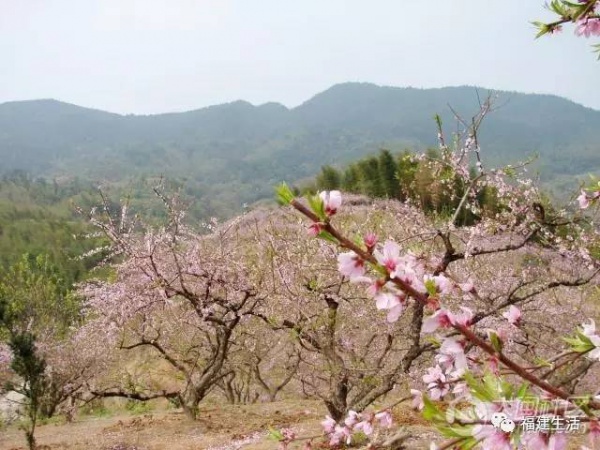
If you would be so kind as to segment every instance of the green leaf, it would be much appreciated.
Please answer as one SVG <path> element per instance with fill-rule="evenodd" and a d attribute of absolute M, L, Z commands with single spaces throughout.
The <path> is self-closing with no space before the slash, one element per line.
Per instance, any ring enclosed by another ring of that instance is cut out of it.
<path fill-rule="evenodd" d="M 288 185 L 284 182 L 275 188 L 277 200 L 279 204 L 285 205 L 289 205 L 295 197 Z"/>
<path fill-rule="evenodd" d="M 326 231 L 321 231 L 317 236 L 318 238 L 323 239 L 332 243 L 337 244 L 338 242 L 336 238 L 328 232 Z"/>
<path fill-rule="evenodd" d="M 550 27 L 546 24 L 542 22 L 538 21 L 533 21 L 535 22 L 531 22 L 538 30 L 538 32 L 535 37 L 536 39 L 550 32 Z"/>
<path fill-rule="evenodd" d="M 546 360 L 542 358 L 538 357 L 537 356 L 534 360 L 535 365 L 539 365 L 544 366 L 550 368 L 552 367 L 552 364 Z"/>
<path fill-rule="evenodd" d="M 503 347 L 503 343 L 495 332 L 491 332 L 489 337 L 492 345 L 495 350 L 499 353 L 501 352 Z"/>
<path fill-rule="evenodd" d="M 584 353 L 594 349 L 595 346 L 588 337 L 583 334 L 581 330 L 578 330 L 575 337 L 563 337 L 562 339 L 567 342 L 573 351 L 580 353 Z"/>
<path fill-rule="evenodd" d="M 457 426 L 457 427 L 440 426 L 438 429 L 444 437 L 451 438 L 468 438 L 472 437 L 472 427 Z"/>
<path fill-rule="evenodd" d="M 423 396 L 423 400 L 424 406 L 422 413 L 424 418 L 429 421 L 439 421 L 443 420 L 443 416 L 440 411 L 437 407 L 427 396 Z"/>
<path fill-rule="evenodd" d="M 272 440 L 281 441 L 285 438 L 280 430 L 276 430 L 272 428 L 269 428 L 269 431 L 268 438 Z"/>
<path fill-rule="evenodd" d="M 384 277 L 387 277 L 389 274 L 386 268 L 378 264 L 373 266 L 373 269 L 377 272 Z"/>
<path fill-rule="evenodd" d="M 473 395 L 478 399 L 484 402 L 492 402 L 496 400 L 498 396 L 497 389 L 491 382 L 489 378 L 484 377 L 484 382 L 480 382 L 479 380 L 475 379 L 473 375 L 469 373 L 465 373 L 463 376 Z"/>
<path fill-rule="evenodd" d="M 435 283 L 435 281 L 431 279 L 430 279 L 425 282 L 425 286 L 427 291 L 429 295 L 433 296 L 437 293 L 437 289 Z"/>
<path fill-rule="evenodd" d="M 549 6 L 550 9 L 558 15 L 562 17 L 566 16 L 568 12 L 568 8 L 567 10 L 560 1 L 556 0 L 552 0 L 552 1 Z"/>
<path fill-rule="evenodd" d="M 582 16 L 586 11 L 588 5 L 586 4 L 577 4 L 564 1 L 563 3 L 567 4 L 570 7 L 566 15 L 568 15 L 574 21 L 578 20 L 578 19 L 582 18 Z"/>
<path fill-rule="evenodd" d="M 470 450 L 480 443 L 480 441 L 472 436 L 473 432 L 473 427 L 468 427 L 460 429 L 451 429 L 444 427 L 440 427 L 439 430 L 444 437 L 451 439 L 463 438 L 454 444 L 456 445 L 451 448 L 457 448 L 463 450 Z"/>
<path fill-rule="evenodd" d="M 325 220 L 326 216 L 324 208 L 324 203 L 319 195 L 308 196 L 308 202 L 311 209 L 321 220 Z"/>
<path fill-rule="evenodd" d="M 441 341 L 433 335 L 425 335 L 423 340 L 425 341 L 423 342 L 429 343 L 435 346 L 436 347 L 440 347 L 441 345 Z"/>
<path fill-rule="evenodd" d="M 527 395 L 527 394 L 529 387 L 529 383 L 526 383 L 522 384 L 516 394 L 516 398 L 520 399 L 524 399 Z"/>
<path fill-rule="evenodd" d="M 460 449 L 463 450 L 470 450 L 474 448 L 475 448 L 475 446 L 479 444 L 479 440 L 472 437 L 468 439 L 467 439 L 461 443 L 461 445 Z"/>

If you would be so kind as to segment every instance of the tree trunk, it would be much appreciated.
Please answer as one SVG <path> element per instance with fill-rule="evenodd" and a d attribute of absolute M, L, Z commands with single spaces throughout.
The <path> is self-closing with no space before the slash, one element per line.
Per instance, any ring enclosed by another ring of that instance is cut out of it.
<path fill-rule="evenodd" d="M 198 407 L 200 400 L 196 392 L 190 385 L 186 390 L 179 394 L 179 398 L 181 405 L 186 416 L 191 420 L 196 420 L 198 411 Z"/>
<path fill-rule="evenodd" d="M 348 377 L 345 375 L 336 381 L 335 386 L 332 386 L 331 398 L 325 401 L 330 416 L 337 422 L 344 418 L 347 412 L 348 381 Z"/>

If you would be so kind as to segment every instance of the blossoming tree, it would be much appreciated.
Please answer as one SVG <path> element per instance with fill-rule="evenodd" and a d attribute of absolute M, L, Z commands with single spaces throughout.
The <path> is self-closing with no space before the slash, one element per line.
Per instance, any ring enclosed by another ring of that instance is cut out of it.
<path fill-rule="evenodd" d="M 104 215 L 91 214 L 91 220 L 102 229 L 111 242 L 114 255 L 120 255 L 121 262 L 115 265 L 115 280 L 103 282 L 90 282 L 83 287 L 81 292 L 87 299 L 89 321 L 85 326 L 91 334 L 96 330 L 101 345 L 110 346 L 132 354 L 137 350 L 157 357 L 163 364 L 150 364 L 151 370 L 164 372 L 172 380 L 170 388 L 158 384 L 147 376 L 135 378 L 132 373 L 114 374 L 112 378 L 90 388 L 93 395 L 104 397 L 121 397 L 139 400 L 150 400 L 156 398 L 169 398 L 179 403 L 190 417 L 195 417 L 197 405 L 227 374 L 224 367 L 238 329 L 263 300 L 259 287 L 261 283 L 260 275 L 241 264 L 240 249 L 225 228 L 208 235 L 193 234 L 181 222 L 183 216 L 174 203 L 176 199 L 167 199 L 157 192 L 165 200 L 169 213 L 169 223 L 161 229 L 143 227 L 133 219 L 129 222 L 126 209 L 121 210 L 121 218 L 114 218 L 109 214 L 108 203 L 104 202 Z M 120 364 L 123 371 L 128 369 L 127 364 Z"/>
<path fill-rule="evenodd" d="M 524 426 L 527 417 L 546 416 L 553 423 L 565 423 L 573 418 L 588 423 L 591 439 L 595 439 L 600 403 L 593 395 L 599 339 L 593 322 L 584 318 L 595 314 L 592 302 L 593 290 L 584 288 L 597 281 L 599 265 L 589 252 L 597 240 L 595 228 L 586 224 L 582 216 L 562 210 L 547 213 L 540 194 L 532 182 L 524 177 L 527 163 L 497 169 L 486 168 L 482 159 L 476 129 L 491 108 L 487 101 L 478 115 L 465 125 L 464 134 L 454 141 L 461 144 L 451 148 L 447 146 L 440 126 L 441 159 L 430 161 L 434 173 L 441 177 L 449 167 L 452 176 L 461 176 L 466 189 L 449 217 L 441 217 L 407 240 L 399 240 L 392 235 L 378 236 L 367 229 L 361 238 L 354 237 L 356 230 L 336 221 L 343 207 L 342 194 L 336 191 L 325 192 L 301 202 L 284 184 L 278 191 L 280 202 L 290 205 L 310 220 L 309 232 L 341 250 L 337 257 L 339 272 L 356 285 L 363 285 L 375 308 L 387 312 L 387 322 L 396 322 L 408 314 L 410 343 L 405 369 L 413 368 L 427 351 L 436 353 L 421 377 L 425 391 L 413 390 L 417 405 L 424 409 L 425 417 L 438 425 L 441 434 L 451 439 L 438 448 L 472 448 L 479 445 L 482 449 L 539 448 L 565 448 L 568 434 L 557 425 L 529 430 Z M 349 411 L 345 420 L 330 416 L 323 424 L 332 446 L 351 441 L 355 431 L 371 434 L 378 420 L 376 414 Z M 482 210 L 478 194 L 485 189 L 494 193 L 498 208 L 488 213 Z M 464 208 L 481 218 L 471 226 L 456 227 L 457 219 Z M 454 406 L 444 412 L 436 402 L 449 399 Z M 578 324 L 582 327 L 563 345 L 561 335 L 572 334 Z M 397 222 L 396 227 L 410 226 L 410 220 Z M 560 314 L 561 321 L 546 320 Z M 506 423 L 495 422 L 500 416 Z"/>

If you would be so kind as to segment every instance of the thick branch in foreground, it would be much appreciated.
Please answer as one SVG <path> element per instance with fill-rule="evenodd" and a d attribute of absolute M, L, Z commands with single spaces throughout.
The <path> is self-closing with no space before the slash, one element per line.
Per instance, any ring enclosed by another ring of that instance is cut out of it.
<path fill-rule="evenodd" d="M 162 398 L 172 399 L 173 398 L 178 398 L 179 395 L 179 391 L 165 391 L 165 390 L 152 393 L 148 393 L 132 392 L 119 389 L 110 389 L 112 390 L 100 391 L 91 391 L 91 393 L 94 397 L 101 398 L 109 398 L 113 397 L 122 398 L 126 398 L 131 400 L 146 401 Z"/>

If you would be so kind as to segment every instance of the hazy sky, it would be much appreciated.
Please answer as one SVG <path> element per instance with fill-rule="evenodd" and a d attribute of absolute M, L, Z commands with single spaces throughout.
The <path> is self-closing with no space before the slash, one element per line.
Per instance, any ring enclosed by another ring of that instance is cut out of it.
<path fill-rule="evenodd" d="M 529 21 L 549 17 L 542 0 L 236 0 L 0 0 L 0 101 L 49 98 L 121 113 L 151 113 L 186 110 L 239 99 L 260 103 L 274 100 L 293 107 L 337 82 L 364 81 L 393 86 L 433 87 L 468 84 L 498 89 L 557 94 L 600 110 L 600 64 L 590 49 L 591 39 L 575 38 L 572 26 L 557 36 L 534 40 L 535 31 Z"/>

